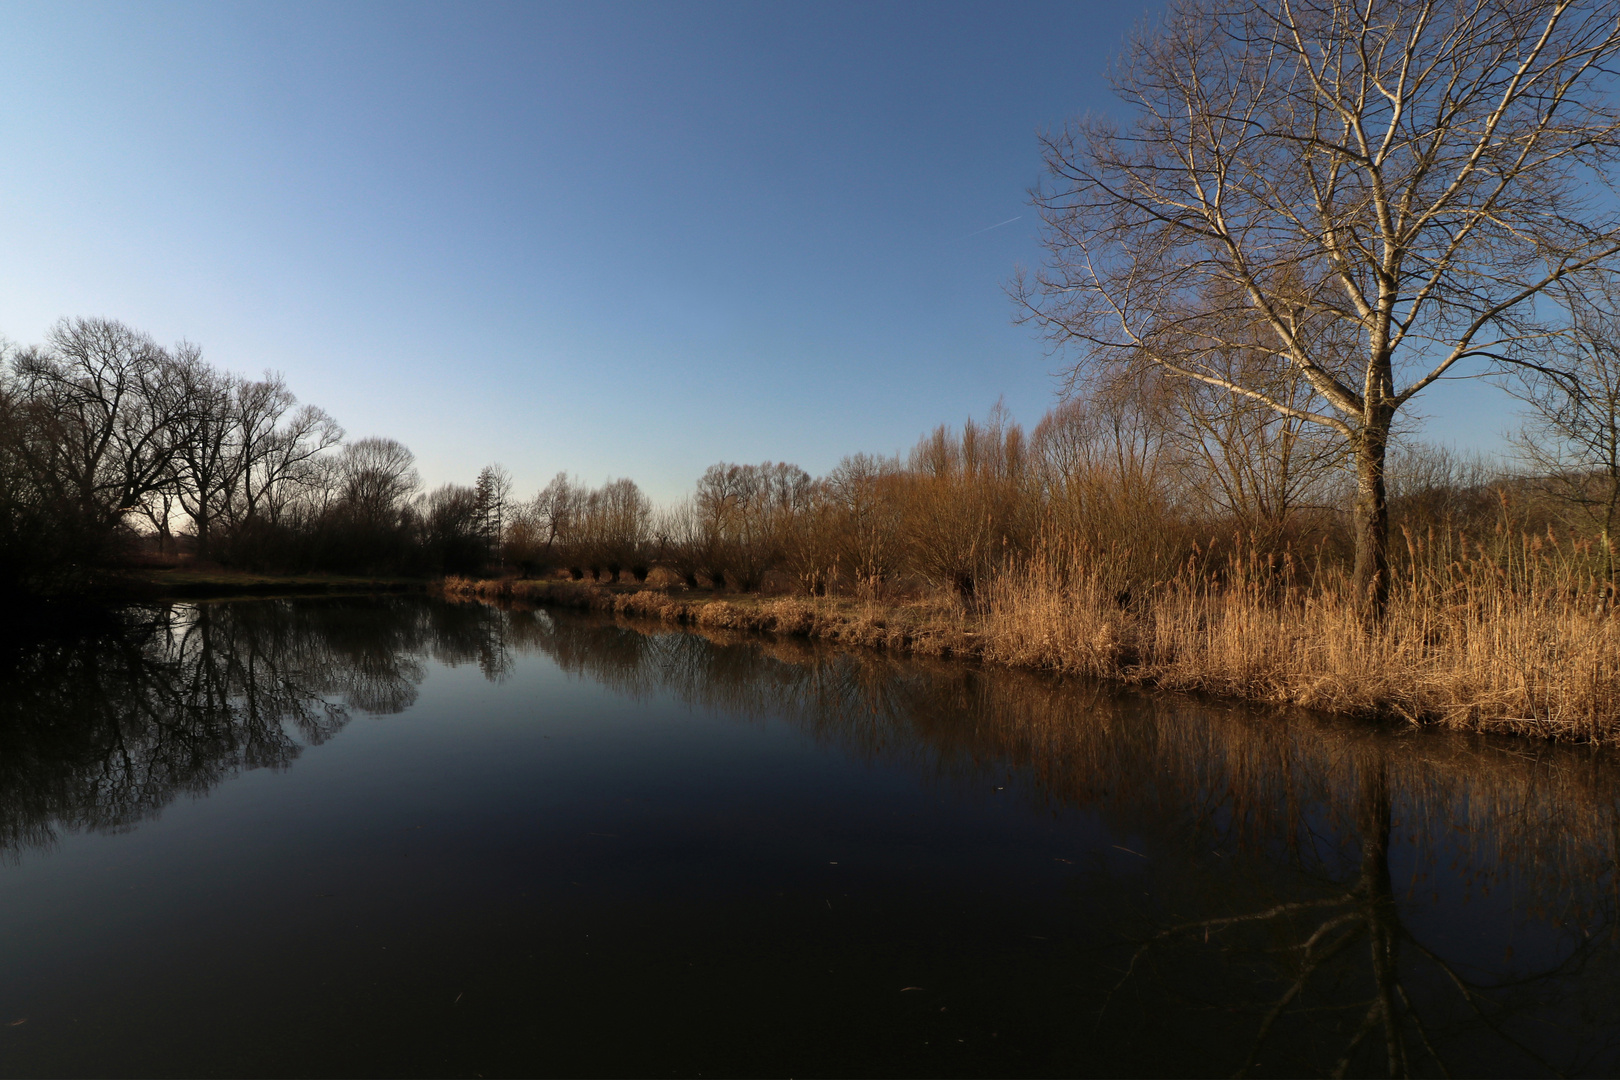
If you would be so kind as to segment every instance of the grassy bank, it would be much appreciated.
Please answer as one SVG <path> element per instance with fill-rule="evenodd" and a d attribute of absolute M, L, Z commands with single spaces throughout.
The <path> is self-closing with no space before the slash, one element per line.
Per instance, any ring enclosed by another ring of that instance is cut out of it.
<path fill-rule="evenodd" d="M 447 578 L 441 588 L 449 598 L 547 604 L 719 629 L 766 631 L 926 655 L 963 657 L 1020 667 L 1046 669 L 1126 683 L 1453 728 L 1606 743 L 1620 737 L 1620 632 L 1606 606 L 1532 574 L 1520 581 L 1462 561 L 1446 574 L 1415 577 L 1396 589 L 1388 617 L 1368 630 L 1334 583 L 1297 587 L 1273 568 L 1233 566 L 1219 581 L 1192 576 L 1158 585 L 1147 596 L 1123 596 L 1099 576 L 1076 572 L 1059 576 L 1050 563 L 996 580 L 970 607 L 947 595 L 882 602 L 842 597 L 771 597 L 557 582 Z"/>

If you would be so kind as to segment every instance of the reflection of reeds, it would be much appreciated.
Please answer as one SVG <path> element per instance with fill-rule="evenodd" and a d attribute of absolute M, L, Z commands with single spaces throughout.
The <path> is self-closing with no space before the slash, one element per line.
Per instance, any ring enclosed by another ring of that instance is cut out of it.
<path fill-rule="evenodd" d="M 1050 549 L 987 580 L 971 606 L 950 596 L 883 602 L 830 597 L 697 599 L 654 589 L 615 591 L 556 583 L 446 580 L 446 597 L 539 603 L 645 617 L 706 628 L 768 631 L 928 655 L 951 655 L 1153 686 L 1473 730 L 1605 742 L 1620 733 L 1620 638 L 1603 589 L 1582 576 L 1585 559 L 1564 558 L 1556 538 L 1528 538 L 1520 550 L 1462 551 L 1454 557 L 1413 557 L 1413 569 L 1395 582 L 1387 618 L 1367 628 L 1340 577 L 1329 570 L 1296 577 L 1287 558 L 1234 554 L 1215 567 L 1195 559 L 1169 580 L 1122 591 L 1109 554 Z"/>
<path fill-rule="evenodd" d="M 727 598 L 689 597 L 655 588 L 609 589 L 587 584 L 504 579 L 478 580 L 451 577 L 442 582 L 442 594 L 449 599 L 535 604 L 652 619 L 709 630 L 761 631 L 927 655 L 976 657 L 983 649 L 962 606 L 948 597 L 880 601 L 842 597 L 764 597 L 734 595 Z"/>
<path fill-rule="evenodd" d="M 1164 1021 L 1166 1040 L 1196 1040 L 1204 1020 L 1252 1033 L 1253 1050 L 1300 1056 L 1295 1072 L 1330 1071 L 1336 1056 L 1351 1060 L 1339 1073 L 1407 1072 L 1408 1059 L 1506 1062 L 1526 1070 L 1552 1059 L 1579 1064 L 1611 1027 L 1613 1011 L 1606 1003 L 1569 1024 L 1571 1002 L 1605 1001 L 1615 961 L 1616 763 L 1584 747 L 1538 745 L 1460 732 L 1390 728 L 1294 711 L 1233 710 L 1043 673 L 839 648 L 820 641 L 702 628 L 674 634 L 648 623 L 526 612 L 514 606 L 502 612 L 514 649 L 539 649 L 565 670 L 637 698 L 658 695 L 750 719 L 776 718 L 848 754 L 893 763 L 975 800 L 1002 783 L 1039 809 L 1069 807 L 1095 816 L 1142 861 L 1123 873 L 1099 869 L 1082 875 L 1089 938 L 1117 958 L 1118 992 L 1092 996 L 1096 1022 L 1129 1028 Z M 1434 931 L 1435 913 L 1505 891 L 1514 901 L 1485 948 Z M 1161 1016 L 1150 1013 L 1198 986 L 1218 986 L 1219 1006 Z M 1354 1019 L 1364 1014 L 1381 1021 L 1377 1046 L 1355 1035 Z M 1356 998 L 1370 986 L 1383 991 L 1376 1014 Z M 1520 933 L 1549 947 L 1513 956 Z M 1230 1048 L 1217 1037 L 1208 1053 Z"/>
<path fill-rule="evenodd" d="M 1031 778 L 1036 801 L 1096 810 L 1127 832 L 1153 833 L 1200 852 L 1229 845 L 1311 845 L 1326 831 L 1355 834 L 1367 777 L 1386 777 L 1393 802 L 1395 835 L 1419 855 L 1413 875 L 1428 873 L 1441 860 L 1466 854 L 1465 875 L 1487 888 L 1507 873 L 1524 877 L 1531 904 L 1571 902 L 1614 872 L 1620 826 L 1614 801 L 1615 763 L 1582 747 L 1543 747 L 1531 758 L 1518 741 L 1449 731 L 1412 732 L 1293 712 L 1233 711 L 1183 700 L 1109 691 L 1097 684 L 1038 673 L 842 649 L 818 641 L 748 637 L 724 630 L 668 634 L 630 622 L 511 613 L 506 615 L 506 638 L 516 649 L 542 651 L 561 667 L 638 698 L 662 692 L 693 704 L 747 716 L 776 716 L 862 757 L 904 757 L 946 782 L 981 791 L 989 776 L 1014 768 Z"/>

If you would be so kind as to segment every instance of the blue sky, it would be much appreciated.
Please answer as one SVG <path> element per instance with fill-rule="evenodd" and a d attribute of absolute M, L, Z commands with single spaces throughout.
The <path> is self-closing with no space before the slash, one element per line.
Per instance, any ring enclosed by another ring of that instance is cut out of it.
<path fill-rule="evenodd" d="M 112 315 L 168 341 L 187 337 L 232 371 L 281 370 L 296 394 L 331 411 L 352 435 L 389 434 L 411 445 L 428 482 L 469 481 L 485 462 L 504 462 L 526 493 L 563 468 L 591 482 L 629 474 L 660 499 L 678 495 L 713 461 L 789 460 L 821 473 L 850 451 L 901 451 L 933 425 L 983 414 L 999 398 L 1031 425 L 1053 401 L 1058 363 L 1027 328 L 1014 325 L 1003 285 L 1016 266 L 1041 257 L 1025 192 L 1041 177 L 1036 132 L 1083 112 L 1113 110 L 1105 69 L 1133 23 L 1157 9 L 1137 4 L 714 5 L 64 4 L 0 6 L 0 54 L 9 83 L 0 117 L 0 332 L 27 343 L 63 314 Z M 1432 439 L 1483 446 L 1510 422 L 1507 404 L 1488 387 L 1454 384 L 1420 401 Z"/>

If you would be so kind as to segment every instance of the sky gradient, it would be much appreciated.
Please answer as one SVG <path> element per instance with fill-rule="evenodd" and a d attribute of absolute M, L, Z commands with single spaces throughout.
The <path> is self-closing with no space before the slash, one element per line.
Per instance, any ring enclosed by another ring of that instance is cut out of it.
<path fill-rule="evenodd" d="M 0 123 L 7 158 L 0 175 L 0 333 L 26 344 L 62 315 L 114 316 L 168 341 L 194 340 L 217 366 L 249 374 L 280 370 L 300 398 L 329 410 L 352 436 L 393 435 L 413 448 L 428 484 L 470 480 L 489 461 L 505 463 L 526 495 L 560 469 L 593 483 L 629 474 L 659 500 L 680 495 L 710 462 L 788 460 L 821 474 L 851 451 L 902 451 L 933 425 L 982 415 L 1000 398 L 1028 425 L 1053 403 L 1061 361 L 1013 317 L 1003 286 L 1017 266 L 1041 259 L 1027 190 L 1041 178 L 1036 132 L 1088 111 L 1117 111 L 1106 70 L 1128 31 L 1157 5 L 652 5 L 76 5 L 0 6 L 0 49 L 10 81 Z M 1507 401 L 1482 383 L 1453 383 L 1418 399 L 1432 441 L 1490 446 L 1512 420 Z"/>

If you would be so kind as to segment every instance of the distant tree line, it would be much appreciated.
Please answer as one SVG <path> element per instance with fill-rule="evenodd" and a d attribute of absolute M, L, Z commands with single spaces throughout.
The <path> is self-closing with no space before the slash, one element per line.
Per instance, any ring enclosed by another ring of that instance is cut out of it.
<path fill-rule="evenodd" d="M 505 469 L 489 465 L 471 485 L 448 484 L 424 493 L 411 450 L 388 437 L 345 441 L 341 426 L 318 407 L 300 404 L 278 375 L 251 380 L 210 367 L 195 344 L 161 347 L 145 334 L 108 319 L 63 319 L 39 345 L 10 349 L 0 381 L 0 589 L 81 587 L 98 569 L 153 558 L 266 571 L 553 575 L 600 582 L 658 579 L 674 587 L 884 595 L 898 590 L 943 589 L 971 603 L 990 577 L 1038 561 L 1059 568 L 1079 559 L 1108 568 L 1123 595 L 1172 577 L 1193 558 L 1213 565 L 1236 545 L 1319 569 L 1347 565 L 1356 547 L 1347 516 L 1355 481 L 1352 456 L 1332 433 L 1248 398 L 1146 367 L 1086 386 L 1027 432 L 998 405 L 985 420 L 936 428 L 904 455 L 852 454 L 820 478 L 790 463 L 715 464 L 684 500 L 657 508 L 630 478 L 590 486 L 561 472 L 533 497 L 519 498 Z M 1533 469 L 1519 474 L 1417 444 L 1395 452 L 1388 471 L 1393 528 L 1411 541 L 1393 563 L 1419 558 L 1419 538 L 1439 531 L 1498 537 L 1509 509 L 1514 533 L 1560 525 L 1595 534 L 1587 551 L 1604 581 L 1615 576 L 1613 529 L 1620 488 L 1617 305 L 1588 295 L 1569 343 L 1508 387 L 1531 407 L 1520 445 Z"/>
<path fill-rule="evenodd" d="M 97 570 L 148 553 L 175 555 L 181 548 L 200 562 L 264 569 L 437 573 L 483 567 L 497 542 L 505 482 L 491 469 L 475 489 L 449 486 L 423 496 L 411 450 L 391 438 L 348 440 L 335 420 L 316 406 L 300 405 L 279 375 L 247 379 L 212 367 L 193 343 L 162 347 L 148 335 L 111 319 L 79 318 L 59 321 L 40 345 L 10 349 L 0 379 L 0 589 L 72 588 Z"/>
<path fill-rule="evenodd" d="M 1353 558 L 1353 461 L 1340 439 L 1263 403 L 1145 368 L 1084 387 L 1027 432 L 998 405 L 985 420 L 934 429 L 904 456 L 854 453 L 822 477 L 785 463 L 711 465 L 684 500 L 657 508 L 631 478 L 590 486 L 561 472 L 532 497 L 516 497 L 508 471 L 491 464 L 474 481 L 423 492 L 411 450 L 389 438 L 345 440 L 340 425 L 314 405 L 300 405 L 279 376 L 250 379 L 209 367 L 196 344 L 162 348 L 149 336 L 111 319 L 62 319 L 37 346 L 9 349 L 0 383 L 0 589 L 76 588 L 101 568 L 151 558 L 284 572 L 559 575 L 587 581 L 647 581 L 656 569 L 672 587 L 884 595 L 898 589 L 943 589 L 971 603 L 989 577 L 1033 562 L 1107 564 L 1123 593 L 1170 578 L 1192 558 L 1207 561 L 1234 545 L 1334 568 Z M 1510 506 L 1514 532 L 1558 526 L 1583 529 L 1596 574 L 1615 578 L 1614 532 L 1620 484 L 1615 297 L 1585 296 L 1570 344 L 1508 386 L 1530 406 L 1520 448 L 1532 469 L 1519 474 L 1420 445 L 1396 451 L 1388 470 L 1393 527 L 1409 539 L 1442 532 L 1496 535 Z M 1393 553 L 1396 565 L 1419 556 L 1419 543 Z"/>
<path fill-rule="evenodd" d="M 821 478 L 788 463 L 714 464 L 702 476 L 688 498 L 655 508 L 630 479 L 591 488 L 561 473 L 530 500 L 508 502 L 500 552 L 508 572 L 604 582 L 645 581 L 656 568 L 670 587 L 864 596 L 944 590 L 971 604 L 988 580 L 1041 563 L 1061 570 L 1082 560 L 1113 575 L 1122 596 L 1174 577 L 1193 560 L 1212 578 L 1236 550 L 1293 563 L 1300 578 L 1350 567 L 1356 550 L 1348 515 L 1355 474 L 1347 453 L 1310 428 L 1258 406 L 1152 377 L 1071 400 L 1052 410 L 1029 433 L 998 405 L 985 420 L 938 427 L 902 456 L 850 455 Z M 1393 557 L 1396 567 L 1444 556 L 1440 538 L 1474 537 L 1503 548 L 1552 526 L 1586 533 L 1620 475 L 1582 459 L 1553 474 L 1516 471 L 1485 458 L 1407 441 L 1390 458 L 1391 520 L 1411 542 Z M 1586 546 L 1594 573 L 1607 580 L 1614 562 L 1601 531 Z"/>

